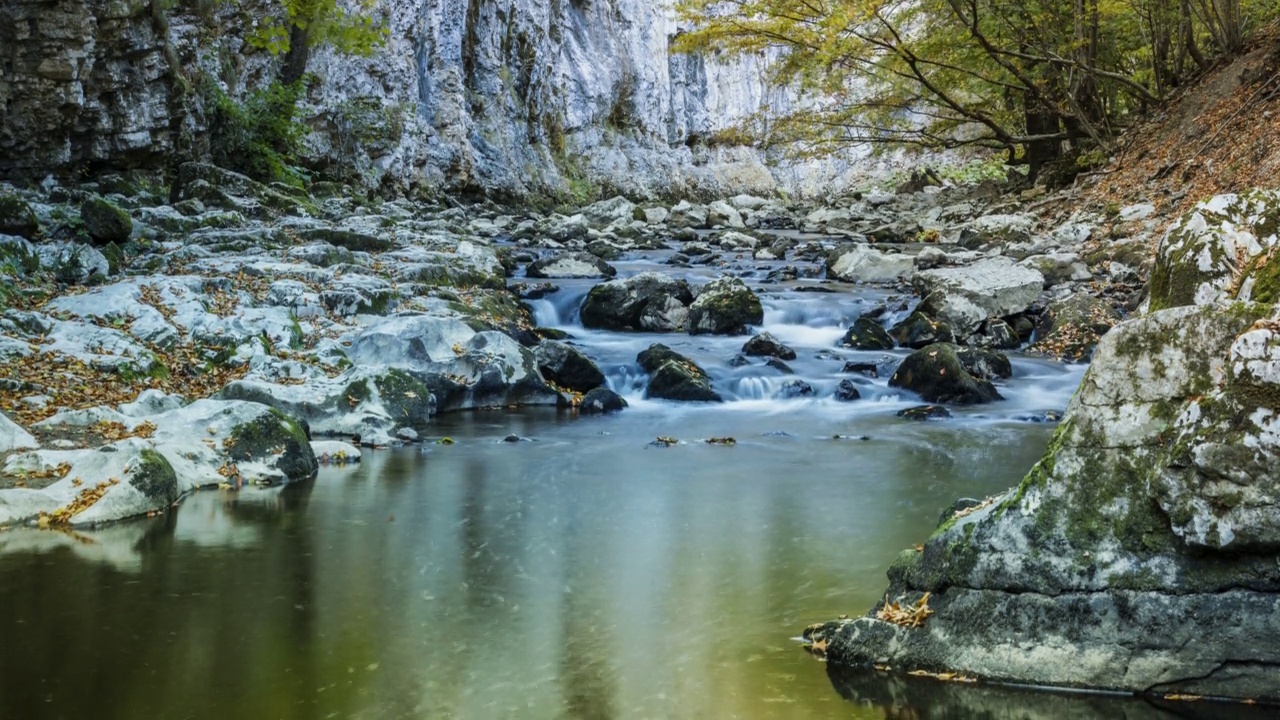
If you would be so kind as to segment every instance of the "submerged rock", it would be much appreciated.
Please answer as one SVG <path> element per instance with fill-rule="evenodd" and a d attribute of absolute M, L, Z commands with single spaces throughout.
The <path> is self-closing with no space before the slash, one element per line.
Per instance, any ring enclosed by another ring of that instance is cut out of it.
<path fill-rule="evenodd" d="M 768 332 L 763 332 L 754 336 L 745 343 L 742 348 L 742 354 L 749 356 L 771 356 L 786 360 L 794 360 L 797 356 L 795 350 L 782 343 Z"/>
<path fill-rule="evenodd" d="M 952 417 L 950 410 L 945 407 L 937 405 L 924 405 L 902 409 L 897 414 L 898 417 L 910 420 L 921 421 L 948 419 Z"/>
<path fill-rule="evenodd" d="M 916 351 L 907 358 L 889 380 L 889 386 L 909 390 L 918 394 L 928 403 L 950 403 L 964 405 L 983 403 L 1001 399 L 1000 395 L 991 383 L 970 373 L 961 359 L 956 346 L 945 343 L 936 343 Z"/>
<path fill-rule="evenodd" d="M 627 401 L 614 391 L 604 387 L 598 387 L 585 394 L 578 407 L 581 414 L 606 414 L 619 411 L 629 406 Z"/>

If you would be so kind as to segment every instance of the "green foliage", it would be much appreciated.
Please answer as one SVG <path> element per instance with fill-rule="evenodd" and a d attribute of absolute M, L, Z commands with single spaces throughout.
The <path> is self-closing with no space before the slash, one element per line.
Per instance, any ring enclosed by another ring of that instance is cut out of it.
<path fill-rule="evenodd" d="M 811 152 L 829 151 L 851 141 L 944 148 L 979 146 L 1007 151 L 1010 161 L 1038 167 L 1069 143 L 1075 156 L 1106 148 L 1117 128 L 1167 95 L 1181 80 L 1208 67 L 1213 55 L 1239 52 L 1241 34 L 1280 15 L 1280 4 L 1231 0 L 873 0 L 677 0 L 678 15 L 694 28 L 676 39 L 676 51 L 750 54 L 781 50 L 772 80 L 824 98 L 779 119 L 757 118 L 748 124 L 773 143 L 801 143 Z"/>
<path fill-rule="evenodd" d="M 300 29 L 310 47 L 329 46 L 344 54 L 367 56 L 384 43 L 388 34 L 387 26 L 373 17 L 374 5 L 373 0 L 363 0 L 354 13 L 337 6 L 336 0 L 275 0 L 273 13 L 264 18 L 247 39 L 251 45 L 275 55 L 285 54 L 295 50 L 291 44 L 299 37 L 293 33 L 294 28 Z"/>
<path fill-rule="evenodd" d="M 242 103 L 228 96 L 212 78 L 205 78 L 204 90 L 213 160 L 215 164 L 244 174 L 259 181 L 301 185 L 301 173 L 292 165 L 307 129 L 298 117 L 297 104 L 303 93 L 303 83 L 288 85 L 273 83 L 264 88 L 250 92 Z"/>

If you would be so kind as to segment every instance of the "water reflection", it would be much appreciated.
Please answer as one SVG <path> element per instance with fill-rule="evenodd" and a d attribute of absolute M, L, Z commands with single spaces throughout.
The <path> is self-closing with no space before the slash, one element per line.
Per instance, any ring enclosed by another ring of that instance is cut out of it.
<path fill-rule="evenodd" d="M 1179 702 L 1157 699 L 1043 691 L 1024 688 L 946 683 L 925 679 L 890 675 L 830 666 L 828 672 L 832 684 L 840 695 L 872 717 L 896 720 L 1057 720 L 1064 718 L 1075 720 L 1262 720 L 1276 717 L 1276 709 L 1212 702 Z"/>
<path fill-rule="evenodd" d="M 832 682 L 790 639 L 808 622 L 862 610 L 883 590 L 885 567 L 899 549 L 918 541 L 952 497 L 984 494 L 1013 484 L 1042 450 L 1051 427 L 977 422 L 940 427 L 853 418 L 837 422 L 819 413 L 639 412 L 581 422 L 552 413 L 482 414 L 444 420 L 435 432 L 455 437 L 456 445 L 369 454 L 361 466 L 325 469 L 315 483 L 282 489 L 197 493 L 176 514 L 80 536 L 20 529 L 0 536 L 0 718 L 717 718 L 980 717 L 991 689 L 937 687 L 920 691 L 883 679 Z M 661 450 L 644 446 L 657 433 L 693 439 L 724 434 L 727 426 L 741 441 L 731 448 L 692 444 Z M 1045 695 L 1010 696 L 1008 717 L 1045 717 Z M 1115 708 L 1111 717 L 1130 717 L 1130 705 L 1094 699 L 1061 708 Z M 500 443 L 510 432 L 533 437 L 532 442 Z M 833 433 L 870 439 L 832 441 Z"/>

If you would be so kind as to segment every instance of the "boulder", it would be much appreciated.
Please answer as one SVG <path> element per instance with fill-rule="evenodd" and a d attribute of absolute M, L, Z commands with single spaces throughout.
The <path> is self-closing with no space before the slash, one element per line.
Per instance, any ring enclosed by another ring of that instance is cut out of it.
<path fill-rule="evenodd" d="M 69 470 L 60 480 L 40 490 L 17 489 L 0 490 L 0 525 L 34 520 L 38 515 L 47 515 L 47 523 L 80 526 L 112 522 L 168 509 L 182 495 L 196 488 L 230 482 L 270 484 L 306 480 L 316 476 L 316 459 L 299 421 L 258 403 L 205 399 L 177 409 L 136 418 L 105 408 L 62 412 L 40 423 L 40 427 L 90 427 L 102 422 L 117 423 L 133 432 L 146 423 L 148 432 L 97 448 L 77 450 L 40 450 L 8 456 L 3 471 L 10 473 L 46 470 L 65 463 Z"/>
<path fill-rule="evenodd" d="M 947 343 L 937 343 L 918 350 L 907 357 L 889 380 L 889 386 L 915 392 L 928 403 L 946 403 L 964 405 L 984 403 L 1002 399 L 996 389 L 989 381 L 976 377 L 967 370 L 959 356 L 957 347 Z"/>
<path fill-rule="evenodd" d="M 709 225 L 733 228 L 744 228 L 745 224 L 739 211 L 727 202 L 721 200 L 710 203 L 707 207 L 707 221 Z"/>
<path fill-rule="evenodd" d="M 580 309 L 580 317 L 584 327 L 613 330 L 634 331 L 670 332 L 684 327 L 688 320 L 688 306 L 693 300 L 693 294 L 687 282 L 670 278 L 659 273 L 647 272 L 628 278 L 600 283 L 589 291 Z"/>
<path fill-rule="evenodd" d="M 97 196 L 93 196 L 85 201 L 80 208 L 81 219 L 90 238 L 97 244 L 122 243 L 130 239 L 133 231 L 133 222 L 129 214 L 109 201 Z"/>
<path fill-rule="evenodd" d="M 86 244 L 64 241 L 42 243 L 34 246 L 41 268 L 50 271 L 61 282 L 73 284 L 85 284 L 106 279 L 110 273 L 110 265 L 105 256 L 98 250 Z"/>
<path fill-rule="evenodd" d="M 794 360 L 797 356 L 795 350 L 782 343 L 768 332 L 763 332 L 754 336 L 745 343 L 742 348 L 742 353 L 748 356 L 771 356 L 786 360 Z"/>
<path fill-rule="evenodd" d="M 921 311 L 916 311 L 892 327 L 887 333 L 898 346 L 913 349 L 918 349 L 936 343 L 949 343 L 955 340 L 950 326 L 946 323 L 935 320 Z"/>
<path fill-rule="evenodd" d="M 1027 351 L 1031 353 L 1069 361 L 1088 361 L 1101 337 L 1122 319 L 1111 303 L 1088 294 L 1080 294 L 1051 302 L 1037 324 L 1035 342 Z"/>
<path fill-rule="evenodd" d="M 684 228 L 699 229 L 708 227 L 708 211 L 705 206 L 693 204 L 686 200 L 680 202 L 671 208 L 667 221 L 668 225 L 673 228 Z"/>
<path fill-rule="evenodd" d="M 962 337 L 970 334 L 988 317 L 1002 317 L 1022 312 L 1038 299 L 1044 287 L 1044 278 L 1038 271 L 1018 264 L 1008 258 L 991 256 L 966 267 L 937 268 L 917 273 L 913 282 L 920 294 L 928 299 L 930 295 L 938 294 L 930 303 L 934 317 L 952 326 L 953 331 Z"/>
<path fill-rule="evenodd" d="M 597 226 L 603 227 L 620 220 L 630 221 L 635 218 L 637 211 L 637 206 L 625 197 L 616 196 L 609 199 L 599 201 L 582 209 L 581 213 L 588 221 Z"/>
<path fill-rule="evenodd" d="M 533 350 L 538 367 L 544 378 L 562 388 L 584 393 L 605 384 L 605 376 L 596 364 L 582 352 L 570 345 L 556 340 L 544 340 Z"/>
<path fill-rule="evenodd" d="M 912 276 L 915 271 L 915 263 L 912 257 L 903 254 L 882 252 L 864 244 L 856 244 L 835 249 L 828 257 L 826 266 L 828 277 L 848 282 L 883 283 L 892 283 Z"/>
<path fill-rule="evenodd" d="M 597 414 L 606 414 L 619 411 L 629 406 L 626 400 L 615 392 L 605 387 L 597 387 L 584 395 L 578 407 L 580 414 L 592 415 Z"/>
<path fill-rule="evenodd" d="M 1252 190 L 1238 195 L 1220 195 L 1198 204 L 1171 226 L 1159 244 L 1150 278 L 1149 310 L 1234 299 L 1276 302 L 1280 300 L 1280 264 L 1271 261 L 1280 233 L 1280 191 Z"/>
<path fill-rule="evenodd" d="M 28 239 L 34 239 L 39 235 L 40 227 L 38 219 L 29 204 L 19 196 L 0 190 L 0 234 L 17 236 Z"/>
<path fill-rule="evenodd" d="M 220 397 L 257 402 L 278 409 L 307 423 L 313 436 L 351 437 L 358 435 L 369 445 L 382 446 L 391 444 L 398 429 L 405 427 L 425 430 L 436 409 L 435 400 L 426 384 L 403 369 L 379 367 L 354 367 L 333 378 L 318 373 L 299 383 L 289 378 L 272 379 L 252 376 L 229 383 L 220 393 Z"/>
<path fill-rule="evenodd" d="M 577 252 L 573 253 L 562 253 L 540 259 L 530 264 L 525 272 L 529 278 L 549 279 L 580 278 L 611 278 L 617 274 L 617 270 L 599 257 L 588 252 Z"/>
<path fill-rule="evenodd" d="M 369 326 L 353 339 L 346 355 L 357 365 L 400 368 L 421 381 L 435 398 L 440 412 L 496 406 L 556 404 L 557 395 L 539 373 L 533 353 L 505 334 L 494 331 L 477 332 L 461 320 L 421 315 L 384 318 Z"/>
<path fill-rule="evenodd" d="M 732 335 L 747 333 L 749 325 L 760 325 L 763 321 L 763 309 L 758 296 L 738 278 L 724 277 L 712 281 L 701 288 L 689 309 L 689 334 L 723 334 Z"/>
<path fill-rule="evenodd" d="M 993 246 L 1026 242 L 1030 240 L 1032 232 L 1037 222 L 1035 216 L 1015 214 L 996 214 L 975 218 L 961 230 L 959 244 L 966 249 L 985 249 Z"/>
<path fill-rule="evenodd" d="M 990 350 L 972 347 L 962 347 L 957 349 L 956 354 L 963 368 L 971 375 L 980 380 L 1008 379 L 1012 377 L 1012 366 L 1009 358 L 1005 354 Z"/>
<path fill-rule="evenodd" d="M 893 339 L 880 323 L 873 319 L 864 316 L 858 318 L 845 334 L 840 342 L 842 346 L 862 350 L 880 350 L 893 349 L 895 344 Z"/>
<path fill-rule="evenodd" d="M 721 396 L 712 389 L 708 376 L 696 365 L 672 360 L 664 363 L 654 372 L 646 388 L 646 397 L 684 401 L 703 401 L 718 402 L 722 401 Z"/>
<path fill-rule="evenodd" d="M 1117 324 L 1099 340 L 1091 365 L 1042 459 L 1016 489 L 945 520 L 919 552 L 904 553 L 890 568 L 887 598 L 906 605 L 926 599 L 932 613 L 922 625 L 909 628 L 869 615 L 813 627 L 807 636 L 826 645 L 828 661 L 837 666 L 890 665 L 898 670 L 955 673 L 996 682 L 1098 689 L 1166 696 L 1210 696 L 1264 702 L 1280 702 L 1280 585 L 1275 559 L 1280 549 L 1280 423 L 1274 398 L 1280 395 L 1280 349 L 1274 305 L 1240 298 L 1270 284 L 1270 247 L 1279 224 L 1267 219 L 1280 195 L 1248 194 L 1213 198 L 1180 218 L 1162 241 L 1149 314 Z"/>

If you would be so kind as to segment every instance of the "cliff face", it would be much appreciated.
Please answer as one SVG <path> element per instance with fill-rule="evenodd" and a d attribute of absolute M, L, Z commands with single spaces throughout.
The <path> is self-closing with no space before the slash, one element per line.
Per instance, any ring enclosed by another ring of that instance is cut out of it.
<path fill-rule="evenodd" d="M 515 195 L 594 186 L 636 194 L 717 193 L 824 187 L 847 169 L 838 163 L 772 164 L 759 151 L 722 143 L 716 134 L 747 115 L 781 111 L 795 102 L 789 93 L 767 88 L 767 58 L 748 58 L 728 64 L 668 52 L 679 29 L 668 4 L 634 0 L 379 0 L 372 11 L 391 28 L 389 42 L 371 58 L 349 58 L 321 50 L 309 66 L 318 78 L 308 97 L 314 129 L 308 154 L 316 165 L 352 164 L 368 184 L 417 185 Z M 218 78 L 234 92 L 269 78 L 274 60 L 247 47 L 242 38 L 259 13 L 246 3 L 162 9 L 158 0 L 65 0 L 56 4 L 19 0 L 0 9 L 4 77 L 0 78 L 0 174 L 37 176 L 49 172 L 164 166 L 177 145 L 188 151 L 181 129 L 188 129 L 199 154 L 199 101 L 190 90 L 201 72 Z"/>

